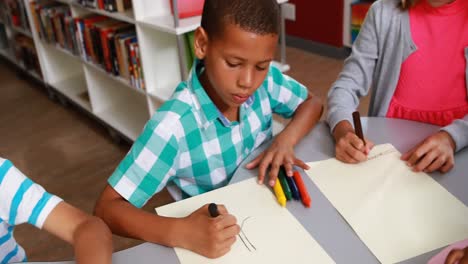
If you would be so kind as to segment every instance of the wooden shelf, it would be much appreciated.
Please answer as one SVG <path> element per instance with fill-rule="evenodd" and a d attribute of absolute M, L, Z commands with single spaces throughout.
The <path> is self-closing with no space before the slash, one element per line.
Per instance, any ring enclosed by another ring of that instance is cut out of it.
<path fill-rule="evenodd" d="M 128 10 L 124 12 L 109 12 L 105 10 L 101 10 L 101 9 L 87 7 L 72 1 L 71 4 L 72 6 L 87 10 L 93 13 L 94 13 L 110 17 L 119 20 L 132 24 L 135 24 L 135 17 L 132 9 Z"/>
<path fill-rule="evenodd" d="M 13 26 L 10 27 L 14 32 L 19 33 L 20 33 L 31 38 L 33 38 L 32 33 L 29 31 L 19 27 L 11 25 Z"/>
<path fill-rule="evenodd" d="M 194 17 L 182 19 L 179 22 L 179 27 L 175 27 L 174 23 L 174 19 L 172 15 L 166 15 L 168 16 L 151 17 L 137 22 L 142 24 L 164 32 L 179 35 L 187 33 L 193 31 L 200 25 L 201 21 L 201 16 Z"/>
<path fill-rule="evenodd" d="M 66 96 L 71 100 L 76 103 L 90 112 L 92 109 L 90 101 L 86 99 L 87 98 L 82 95 L 87 93 L 86 81 L 84 76 L 77 76 L 62 81 L 57 83 L 53 83 L 50 85 Z"/>
<path fill-rule="evenodd" d="M 102 74 L 106 75 L 111 79 L 122 84 L 127 87 L 144 95 L 146 95 L 146 91 L 139 89 L 131 85 L 130 81 L 126 79 L 119 76 L 116 76 L 106 71 L 100 66 L 95 64 L 95 63 L 87 61 L 83 59 L 82 58 L 82 62 L 87 65 L 93 68 Z"/>
<path fill-rule="evenodd" d="M 15 64 L 17 64 L 13 57 L 7 49 L 0 49 L 0 55 L 11 62 Z"/>
<path fill-rule="evenodd" d="M 58 45 L 54 45 L 41 40 L 44 44 L 54 48 L 63 53 L 74 58 L 75 59 L 80 61 L 84 64 L 98 71 L 102 74 L 106 75 L 110 78 L 128 87 L 129 88 L 134 90 L 143 94 L 146 94 L 146 91 L 137 88 L 132 86 L 129 80 L 126 79 L 119 76 L 116 76 L 104 70 L 100 65 L 96 65 L 95 63 L 91 62 L 88 61 L 79 56 L 74 54 L 70 51 L 61 47 Z"/>
<path fill-rule="evenodd" d="M 142 131 L 145 124 L 149 119 L 149 114 L 147 109 L 142 107 L 134 102 L 130 101 L 124 104 L 116 104 L 110 107 L 103 111 L 97 112 L 95 113 L 98 117 L 118 131 L 119 131 L 130 139 L 135 141 L 138 136 Z"/>
<path fill-rule="evenodd" d="M 82 58 L 74 54 L 70 51 L 61 47 L 57 44 L 52 44 L 45 41 L 41 39 L 41 43 L 57 50 L 69 56 L 81 61 L 82 59 Z"/>
<path fill-rule="evenodd" d="M 38 81 L 43 82 L 43 80 L 41 76 L 35 72 L 31 70 L 28 70 L 23 67 L 22 67 L 29 75 Z"/>
<path fill-rule="evenodd" d="M 69 0 L 55 0 L 55 1 L 65 4 L 69 4 L 73 1 Z"/>
<path fill-rule="evenodd" d="M 0 56 L 1 56 L 18 67 L 26 73 L 35 79 L 42 82 L 43 80 L 41 76 L 34 71 L 26 69 L 23 64 L 17 61 L 8 51 L 4 49 L 0 49 Z"/>

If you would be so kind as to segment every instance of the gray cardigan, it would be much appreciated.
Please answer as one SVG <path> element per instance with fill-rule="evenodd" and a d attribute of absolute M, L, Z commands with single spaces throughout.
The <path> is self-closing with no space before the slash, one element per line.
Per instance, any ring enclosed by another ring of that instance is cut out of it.
<path fill-rule="evenodd" d="M 412 39 L 409 21 L 408 11 L 401 11 L 398 7 L 399 0 L 379 0 L 373 4 L 367 15 L 357 39 L 353 46 L 351 55 L 346 59 L 344 67 L 337 80 L 332 86 L 328 95 L 328 114 L 327 119 L 332 131 L 341 120 L 348 120 L 352 123 L 351 113 L 358 107 L 360 97 L 366 96 L 372 87 L 371 99 L 369 109 L 369 116 L 385 117 L 398 82 L 401 66 L 405 59 L 417 49 Z M 452 136 L 456 144 L 456 152 L 468 145 L 468 114 L 463 119 L 455 120 L 451 125 L 441 128 Z M 464 49 L 467 62 L 466 77 L 466 87 L 468 91 L 468 47 Z"/>

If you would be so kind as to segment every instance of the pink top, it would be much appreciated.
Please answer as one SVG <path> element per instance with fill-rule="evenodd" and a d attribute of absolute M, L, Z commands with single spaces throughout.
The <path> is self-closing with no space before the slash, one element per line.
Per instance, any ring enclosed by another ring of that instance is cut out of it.
<path fill-rule="evenodd" d="M 465 75 L 467 64 L 464 53 L 466 47 L 468 49 L 468 0 L 456 0 L 451 3 L 436 8 L 431 6 L 426 0 L 421 1 L 409 11 L 411 32 L 413 40 L 418 48 L 416 52 L 410 55 L 402 64 L 399 81 L 387 112 L 387 117 L 413 120 L 443 126 L 449 125 L 455 119 L 461 119 L 468 113 L 467 82 Z"/>

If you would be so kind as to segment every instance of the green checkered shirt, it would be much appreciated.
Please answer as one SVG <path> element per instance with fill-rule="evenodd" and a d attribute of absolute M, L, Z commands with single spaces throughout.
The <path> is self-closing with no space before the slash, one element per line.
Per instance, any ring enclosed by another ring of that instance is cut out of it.
<path fill-rule="evenodd" d="M 148 122 L 130 150 L 108 181 L 111 186 L 123 197 L 136 207 L 141 207 L 154 195 L 167 186 L 171 194 L 176 200 L 204 193 L 227 185 L 240 163 L 256 148 L 272 136 L 272 112 L 289 119 L 298 107 L 307 97 L 308 93 L 306 87 L 289 77 L 282 74 L 278 68 L 270 66 L 266 79 L 256 91 L 240 108 L 239 122 L 231 122 L 219 111 L 205 91 L 198 78 L 203 69 L 203 64 L 197 60 L 187 81 L 180 84 L 170 99 L 159 108 Z"/>

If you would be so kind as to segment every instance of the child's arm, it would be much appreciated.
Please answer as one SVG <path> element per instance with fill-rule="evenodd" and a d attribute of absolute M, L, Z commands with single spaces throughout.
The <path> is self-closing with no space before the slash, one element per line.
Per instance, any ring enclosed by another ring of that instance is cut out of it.
<path fill-rule="evenodd" d="M 435 134 L 427 138 L 406 153 L 402 155 L 401 159 L 406 161 L 407 165 L 413 168 L 414 171 L 419 172 L 423 171 L 427 173 L 433 172 L 439 170 L 443 173 L 445 173 L 452 169 L 455 163 L 454 155 L 456 147 L 455 142 L 450 134 L 444 131 L 440 131 Z"/>
<path fill-rule="evenodd" d="M 445 264 L 468 264 L 468 247 L 467 247 L 463 249 L 455 249 L 451 251 L 448 255 L 446 259 Z"/>
<path fill-rule="evenodd" d="M 111 233 L 103 221 L 95 217 L 90 216 L 66 203 L 59 198 L 46 192 L 43 187 L 35 183 L 27 177 L 13 165 L 10 161 L 0 158 L 0 218 L 12 226 L 18 225 L 26 222 L 39 228 L 44 229 L 65 241 L 72 244 L 75 248 L 76 258 L 78 263 L 111 263 L 112 247 Z"/>
<path fill-rule="evenodd" d="M 95 214 L 102 218 L 116 234 L 146 241 L 171 247 L 179 247 L 187 249 L 210 258 L 217 258 L 227 253 L 232 245 L 235 241 L 240 229 L 234 216 L 228 214 L 227 210 L 222 206 L 218 206 L 221 215 L 216 218 L 211 218 L 208 212 L 207 205 L 197 210 L 187 217 L 181 218 L 172 218 L 159 216 L 155 214 L 146 212 L 133 206 L 111 187 L 107 185 L 96 205 Z"/>
<path fill-rule="evenodd" d="M 280 166 L 284 165 L 288 176 L 293 176 L 293 165 L 296 165 L 304 169 L 308 169 L 308 166 L 301 160 L 297 158 L 294 153 L 294 148 L 300 141 L 303 137 L 309 133 L 319 120 L 323 111 L 323 105 L 320 99 L 309 94 L 306 100 L 298 106 L 291 121 L 281 133 L 277 135 L 272 144 L 268 149 L 247 165 L 248 170 L 259 166 L 259 182 L 262 183 L 265 177 L 267 168 L 270 167 L 269 179 L 269 185 L 273 186 L 276 180 Z"/>
<path fill-rule="evenodd" d="M 376 64 L 379 58 L 379 53 L 378 36 L 380 31 L 385 32 L 385 29 L 380 28 L 375 21 L 379 14 L 377 10 L 380 8 L 381 2 L 375 2 L 369 10 L 356 40 L 353 45 L 351 54 L 346 60 L 343 69 L 335 83 L 332 86 L 328 94 L 328 107 L 327 120 L 336 143 L 335 148 L 335 155 L 338 160 L 348 163 L 357 163 L 367 160 L 367 155 L 371 148 L 365 148 L 363 143 L 355 134 L 352 125 L 352 113 L 359 107 L 360 98 L 369 94 L 372 85 L 374 73 L 376 69 Z M 366 142 L 366 145 L 373 146 L 372 142 Z"/>
<path fill-rule="evenodd" d="M 43 229 L 58 237 L 74 246 L 76 261 L 78 264 L 85 263 L 112 263 L 112 236 L 110 230 L 101 219 L 88 215 L 65 202 L 61 202 L 51 212 L 44 223 Z"/>
<path fill-rule="evenodd" d="M 351 163 L 355 164 L 367 160 L 367 155 L 375 144 L 371 141 L 367 139 L 365 146 L 364 143 L 356 134 L 353 127 L 349 121 L 345 120 L 338 123 L 335 127 L 332 134 L 336 142 L 335 147 L 335 155 L 337 159 L 346 163 Z"/>
<path fill-rule="evenodd" d="M 439 170 L 440 172 L 445 173 L 451 170 L 455 164 L 454 154 L 467 146 L 468 146 L 468 119 L 468 114 L 462 119 L 457 119 L 449 125 L 440 129 L 438 132 L 430 136 L 402 156 L 403 160 L 407 161 L 408 166 L 412 167 L 416 171 L 420 171 L 431 172 Z"/>

